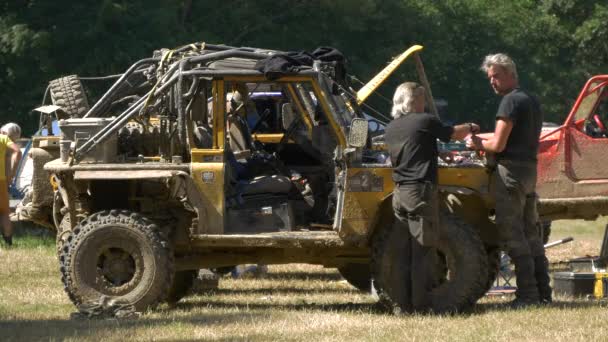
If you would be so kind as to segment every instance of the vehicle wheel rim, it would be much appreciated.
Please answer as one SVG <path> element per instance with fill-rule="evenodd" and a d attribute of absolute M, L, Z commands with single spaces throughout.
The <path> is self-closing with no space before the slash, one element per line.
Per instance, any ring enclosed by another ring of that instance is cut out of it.
<path fill-rule="evenodd" d="M 117 287 L 123 286 L 134 278 L 136 269 L 135 260 L 131 254 L 124 250 L 119 248 L 108 248 L 103 251 L 98 258 L 97 268 L 98 270 L 99 276 L 103 278 L 104 282 L 112 286 Z"/>
<path fill-rule="evenodd" d="M 90 262 L 94 262 L 95 272 L 90 274 L 96 278 L 92 280 L 95 288 L 102 293 L 107 295 L 118 296 L 125 295 L 137 287 L 141 280 L 143 275 L 143 258 L 141 250 L 133 244 L 123 240 L 124 241 L 107 241 L 101 245 L 96 254 L 95 259 Z"/>

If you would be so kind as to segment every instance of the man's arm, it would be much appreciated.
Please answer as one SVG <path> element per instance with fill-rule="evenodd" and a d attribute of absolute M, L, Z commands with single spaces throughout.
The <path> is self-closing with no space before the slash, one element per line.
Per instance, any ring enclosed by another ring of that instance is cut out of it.
<path fill-rule="evenodd" d="M 479 125 L 472 123 L 467 123 L 463 124 L 453 126 L 454 129 L 450 139 L 454 140 L 460 140 L 464 138 L 468 135 L 470 134 L 474 134 L 479 133 L 480 129 Z"/>
<path fill-rule="evenodd" d="M 496 127 L 493 136 L 488 139 L 483 140 L 477 136 L 472 136 L 470 141 L 467 142 L 467 146 L 474 149 L 488 151 L 486 152 L 498 153 L 502 152 L 505 148 L 507 143 L 508 138 L 512 130 L 513 126 L 513 121 L 509 119 L 503 118 L 499 118 L 496 122 Z"/>
<path fill-rule="evenodd" d="M 22 158 L 22 153 L 18 145 L 14 143 L 9 143 L 7 146 L 7 154 L 11 154 L 9 166 L 7 164 L 7 180 L 10 184 L 12 182 L 16 172 L 17 166 Z"/>

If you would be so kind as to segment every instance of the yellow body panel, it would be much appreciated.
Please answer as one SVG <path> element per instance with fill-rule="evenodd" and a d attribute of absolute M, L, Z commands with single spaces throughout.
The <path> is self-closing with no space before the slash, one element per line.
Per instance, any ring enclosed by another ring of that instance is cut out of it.
<path fill-rule="evenodd" d="M 408 49 L 396 58 L 386 67 L 380 72 L 357 92 L 357 101 L 359 105 L 366 100 L 393 72 L 411 55 L 418 52 L 424 48 L 419 45 L 414 45 Z"/>
<path fill-rule="evenodd" d="M 252 138 L 259 141 L 263 143 L 279 143 L 285 134 L 281 133 L 254 133 L 253 135 L 252 133 Z"/>
<path fill-rule="evenodd" d="M 392 193 L 394 186 L 392 179 L 392 168 L 349 168 L 346 184 L 346 190 L 344 203 L 342 227 L 340 231 L 340 236 L 345 237 L 357 237 L 367 236 L 371 231 L 373 227 L 371 227 L 381 206 L 381 203 Z M 368 184 L 362 184 L 368 180 L 376 184 L 369 189 Z M 363 175 L 367 176 L 365 178 L 361 177 Z"/>
<path fill-rule="evenodd" d="M 452 186 L 469 188 L 469 189 L 481 191 L 483 193 L 489 192 L 490 179 L 490 175 L 485 167 L 480 166 L 478 167 L 461 167 L 463 168 L 455 167 L 440 167 L 438 171 L 438 183 L 442 186 Z"/>
<path fill-rule="evenodd" d="M 347 180 L 343 212 L 343 221 L 340 236 L 345 237 L 359 237 L 368 236 L 383 204 L 392 193 L 394 186 L 392 176 L 393 168 L 349 168 Z M 489 198 L 489 175 L 485 168 L 481 167 L 467 167 L 460 168 L 452 167 L 439 169 L 439 185 L 444 186 L 452 186 L 460 188 L 466 188 L 476 191 L 482 191 L 481 196 L 485 199 Z M 362 184 L 366 182 L 371 184 Z"/>
<path fill-rule="evenodd" d="M 217 81 L 213 81 L 213 122 L 214 132 L 216 132 L 213 137 L 213 149 L 223 149 L 226 137 L 225 130 L 225 120 L 224 116 L 225 112 L 225 107 L 226 105 L 223 99 L 225 98 L 224 91 L 224 82 L 220 80 L 215 80 Z"/>
<path fill-rule="evenodd" d="M 203 204 L 205 207 L 205 214 L 201 215 L 201 219 L 207 220 L 207 234 L 222 234 L 224 230 L 225 202 L 225 194 L 224 190 L 225 176 L 224 150 L 213 150 L 193 149 L 191 152 L 192 163 L 191 164 L 191 174 L 200 193 L 203 197 Z"/>

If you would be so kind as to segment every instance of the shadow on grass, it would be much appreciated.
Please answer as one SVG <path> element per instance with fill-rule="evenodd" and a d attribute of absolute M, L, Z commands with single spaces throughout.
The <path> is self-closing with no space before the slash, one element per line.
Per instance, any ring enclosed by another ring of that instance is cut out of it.
<path fill-rule="evenodd" d="M 261 310 L 310 311 L 346 313 L 350 312 L 357 313 L 365 313 L 379 315 L 392 315 L 383 306 L 378 303 L 332 303 L 328 304 L 318 303 L 312 303 L 301 300 L 295 303 L 231 303 L 224 302 L 219 299 L 215 300 L 203 297 L 201 298 L 182 303 L 178 303 L 176 308 L 182 310 L 190 310 L 199 307 L 204 307 L 216 309 Z M 417 313 L 415 315 L 424 315 L 430 317 L 450 316 L 455 317 L 462 317 L 483 315 L 492 312 L 512 312 L 517 311 L 508 307 L 508 302 L 500 303 L 482 303 L 474 305 L 469 311 L 449 314 Z M 574 310 L 608 306 L 608 303 L 604 302 L 591 301 L 585 302 L 557 301 L 549 305 L 537 306 L 526 310 Z M 411 314 L 405 314 L 405 318 Z"/>
<path fill-rule="evenodd" d="M 219 300 L 209 300 L 209 298 L 202 298 L 176 304 L 176 308 L 183 310 L 190 310 L 195 308 L 204 307 L 215 309 L 263 310 L 280 310 L 334 312 L 362 312 L 376 314 L 387 314 L 381 309 L 377 303 L 333 303 L 327 304 L 306 302 L 304 299 L 300 300 L 296 303 L 278 303 L 274 302 L 264 303 L 229 303 Z"/>
<path fill-rule="evenodd" d="M 259 287 L 248 289 L 238 288 L 240 289 L 215 289 L 209 292 L 213 295 L 246 295 L 250 294 L 287 295 L 296 295 L 317 294 L 322 293 L 329 294 L 333 293 L 338 294 L 356 294 L 361 292 L 354 288 L 348 288 L 344 289 L 336 288 L 312 288 L 308 289 L 304 288 L 290 287 L 281 286 L 276 288 L 259 288 Z"/>
<path fill-rule="evenodd" d="M 7 341 L 59 340 L 84 338 L 91 339 L 101 338 L 106 339 L 117 339 L 112 337 L 113 329 L 119 336 L 123 337 L 126 329 L 138 329 L 138 333 L 142 333 L 140 329 L 164 327 L 171 329 L 178 321 L 180 325 L 187 324 L 202 326 L 222 326 L 233 323 L 241 323 L 245 320 L 260 321 L 268 319 L 267 315 L 249 312 L 238 312 L 234 313 L 210 314 L 198 314 L 190 316 L 159 318 L 142 316 L 138 319 L 108 319 L 102 320 L 90 319 L 61 320 L 57 319 L 43 320 L 8 320 L 0 321 L 0 340 Z"/>

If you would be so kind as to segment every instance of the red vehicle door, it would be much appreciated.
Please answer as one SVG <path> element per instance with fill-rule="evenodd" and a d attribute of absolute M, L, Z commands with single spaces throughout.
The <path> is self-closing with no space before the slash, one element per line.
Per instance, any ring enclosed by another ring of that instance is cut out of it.
<path fill-rule="evenodd" d="M 588 198 L 594 196 L 608 196 L 608 168 L 605 163 L 608 159 L 608 133 L 606 129 L 605 121 L 608 116 L 608 74 L 592 77 L 585 85 L 563 126 L 548 130 L 544 130 L 541 134 L 539 153 L 538 180 L 537 188 L 540 196 L 545 199 L 570 198 Z"/>

